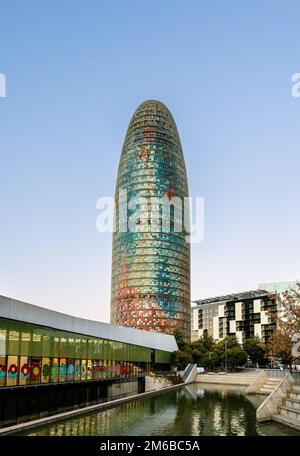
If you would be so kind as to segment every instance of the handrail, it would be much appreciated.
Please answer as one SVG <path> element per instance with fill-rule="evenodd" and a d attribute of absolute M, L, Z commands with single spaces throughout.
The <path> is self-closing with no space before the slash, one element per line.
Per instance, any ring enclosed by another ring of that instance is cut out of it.
<path fill-rule="evenodd" d="M 250 384 L 246 390 L 246 394 L 256 393 L 260 388 L 268 379 L 268 377 L 265 371 L 264 370 L 258 374 L 254 379 L 252 383 Z"/>
<path fill-rule="evenodd" d="M 188 383 L 190 377 L 193 372 L 197 367 L 197 365 L 195 364 L 188 364 L 186 368 L 181 376 L 182 380 L 186 383 Z"/>

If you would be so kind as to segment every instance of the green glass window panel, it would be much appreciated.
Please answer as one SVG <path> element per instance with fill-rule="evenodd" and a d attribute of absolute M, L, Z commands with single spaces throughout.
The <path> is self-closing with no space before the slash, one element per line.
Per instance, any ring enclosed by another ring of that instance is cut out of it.
<path fill-rule="evenodd" d="M 75 342 L 75 338 L 73 337 L 69 337 L 67 338 L 66 353 L 66 357 L 70 358 L 71 357 L 73 356 L 74 352 Z"/>
<path fill-rule="evenodd" d="M 98 341 L 97 352 L 97 358 L 99 359 L 103 359 L 103 339 L 99 339 Z"/>
<path fill-rule="evenodd" d="M 116 343 L 116 347 L 115 360 L 118 361 L 119 361 L 120 357 L 120 343 L 118 342 Z"/>
<path fill-rule="evenodd" d="M 82 338 L 81 343 L 81 358 L 85 359 L 87 356 L 87 340 L 86 338 Z M 85 367 L 85 364 L 84 365 Z"/>
<path fill-rule="evenodd" d="M 104 360 L 107 359 L 107 341 L 105 340 L 103 340 L 103 358 Z"/>
<path fill-rule="evenodd" d="M 38 357 L 42 356 L 42 338 L 41 334 L 35 333 L 32 334 L 31 347 L 31 353 L 29 353 L 33 356 L 38 356 Z"/>
<path fill-rule="evenodd" d="M 81 338 L 78 338 L 78 336 L 75 340 L 75 357 L 80 358 L 81 358 Z"/>
<path fill-rule="evenodd" d="M 98 358 L 98 354 L 99 342 L 97 339 L 94 339 L 92 345 L 92 357 L 93 359 L 97 359 Z"/>
<path fill-rule="evenodd" d="M 48 357 L 52 355 L 51 344 L 51 338 L 48 334 L 44 334 L 42 337 L 42 349 L 43 355 L 44 357 Z"/>
<path fill-rule="evenodd" d="M 157 350 L 155 350 L 155 362 L 158 363 L 170 363 L 171 361 L 171 354 L 168 352 Z"/>
<path fill-rule="evenodd" d="M 89 359 L 93 358 L 93 339 L 88 339 L 87 344 L 87 358 Z"/>
<path fill-rule="evenodd" d="M 38 326 L 5 319 L 0 319 L 0 355 L 14 355 L 55 358 L 94 359 L 111 361 L 140 362 L 149 363 L 151 359 L 151 350 L 147 348 L 129 344 L 97 338 L 90 338 L 80 335 Z M 158 357 L 164 355 L 157 355 Z"/>
<path fill-rule="evenodd" d="M 112 343 L 111 341 L 107 341 L 108 343 L 108 350 L 107 357 L 108 357 L 107 359 L 111 360 L 113 355 L 113 350 Z"/>
<path fill-rule="evenodd" d="M 21 346 L 20 351 L 22 355 L 30 355 L 31 353 L 31 333 L 29 332 L 21 332 Z"/>
<path fill-rule="evenodd" d="M 18 355 L 20 350 L 19 343 L 20 335 L 19 331 L 11 330 L 10 330 L 8 334 L 8 353 L 12 355 Z"/>
<path fill-rule="evenodd" d="M 66 356 L 66 352 L 67 338 L 65 337 L 60 337 L 60 351 L 59 356 L 65 357 Z"/>
<path fill-rule="evenodd" d="M 53 354 L 55 357 L 59 356 L 60 352 L 60 338 L 56 336 L 54 338 L 53 350 Z"/>
<path fill-rule="evenodd" d="M 0 356 L 6 355 L 7 351 L 7 331 L 5 329 L 1 329 L 1 326 L 0 328 Z"/>

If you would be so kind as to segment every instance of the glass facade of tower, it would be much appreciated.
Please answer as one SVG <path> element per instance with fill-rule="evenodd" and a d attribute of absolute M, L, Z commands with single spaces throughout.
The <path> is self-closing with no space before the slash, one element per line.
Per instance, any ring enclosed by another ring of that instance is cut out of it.
<path fill-rule="evenodd" d="M 120 160 L 117 180 L 115 200 L 116 204 L 115 231 L 113 237 L 111 319 L 113 323 L 145 330 L 153 330 L 170 334 L 176 329 L 180 330 L 186 339 L 190 340 L 190 247 L 186 240 L 189 215 L 188 204 L 183 205 L 183 198 L 188 197 L 188 186 L 184 158 L 176 125 L 170 112 L 163 104 L 155 100 L 150 100 L 141 104 L 134 113 L 128 128 Z M 162 198 L 170 203 L 169 231 L 163 228 L 164 220 L 161 206 L 153 204 L 153 198 Z M 134 230 L 128 229 L 127 221 L 124 229 L 124 215 L 133 218 Z M 175 210 L 172 204 L 175 198 L 182 202 L 182 213 Z M 127 191 L 125 198 L 120 199 L 120 191 Z M 136 205 L 127 205 L 134 197 Z M 182 224 L 182 230 L 177 228 Z"/>

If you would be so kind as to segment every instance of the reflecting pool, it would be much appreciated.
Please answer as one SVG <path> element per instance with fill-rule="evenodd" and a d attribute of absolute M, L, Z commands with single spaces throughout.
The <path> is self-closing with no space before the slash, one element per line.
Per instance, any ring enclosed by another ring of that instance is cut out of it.
<path fill-rule="evenodd" d="M 68 421 L 60 422 L 29 432 L 28 435 L 51 435 L 55 436 L 72 435 L 104 435 L 128 435 L 132 436 L 145 435 L 150 436 L 161 435 L 170 436 L 183 435 L 187 436 L 248 435 L 299 435 L 299 432 L 274 423 L 258 424 L 256 420 L 256 409 L 266 397 L 256 395 L 246 396 L 243 389 L 220 387 L 216 386 L 212 387 L 194 384 L 174 391 L 135 401 L 107 410 L 76 418 Z"/>

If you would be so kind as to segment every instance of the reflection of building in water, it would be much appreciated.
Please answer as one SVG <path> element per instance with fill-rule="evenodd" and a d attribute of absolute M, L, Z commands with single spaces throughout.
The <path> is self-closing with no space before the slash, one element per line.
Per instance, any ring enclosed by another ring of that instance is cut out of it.
<path fill-rule="evenodd" d="M 179 390 L 178 395 L 186 397 L 187 399 L 191 399 L 195 401 L 197 401 L 197 399 L 203 397 L 204 395 L 205 394 L 203 389 L 199 388 L 199 387 L 195 382 L 194 384 L 190 384 Z"/>
<path fill-rule="evenodd" d="M 188 397 L 187 393 L 178 395 L 177 417 L 175 422 L 178 435 L 189 435 L 251 435 L 255 434 L 255 429 L 252 429 L 256 419 L 255 414 L 255 410 L 245 398 L 244 393 L 238 394 L 220 390 L 222 391 L 205 391 L 204 396 L 198 397 L 198 401 L 191 401 Z"/>
<path fill-rule="evenodd" d="M 58 423 L 43 430 L 37 431 L 34 435 L 148 435 L 171 436 L 192 435 L 196 436 L 213 435 L 248 435 L 267 434 L 264 429 L 256 424 L 256 410 L 246 398 L 244 393 L 236 393 L 224 390 L 223 398 L 221 393 L 222 389 L 211 391 L 205 388 L 203 396 L 203 387 L 194 390 L 194 384 L 188 389 L 184 388 L 176 391 L 129 403 L 113 409 L 72 420 L 66 423 Z M 278 427 L 273 423 L 273 428 L 268 431 L 278 436 Z M 286 434 L 297 435 L 288 430 Z M 197 396 L 197 400 L 193 399 Z"/>
<path fill-rule="evenodd" d="M 171 392 L 171 398 L 173 394 L 174 401 L 170 403 L 170 395 L 165 395 L 131 402 L 118 407 L 103 411 L 96 414 L 89 415 L 67 422 L 56 424 L 44 430 L 42 435 L 118 435 L 159 435 L 161 430 L 165 427 L 172 426 L 176 417 L 176 405 L 175 394 Z M 41 431 L 37 433 L 41 436 Z"/>

